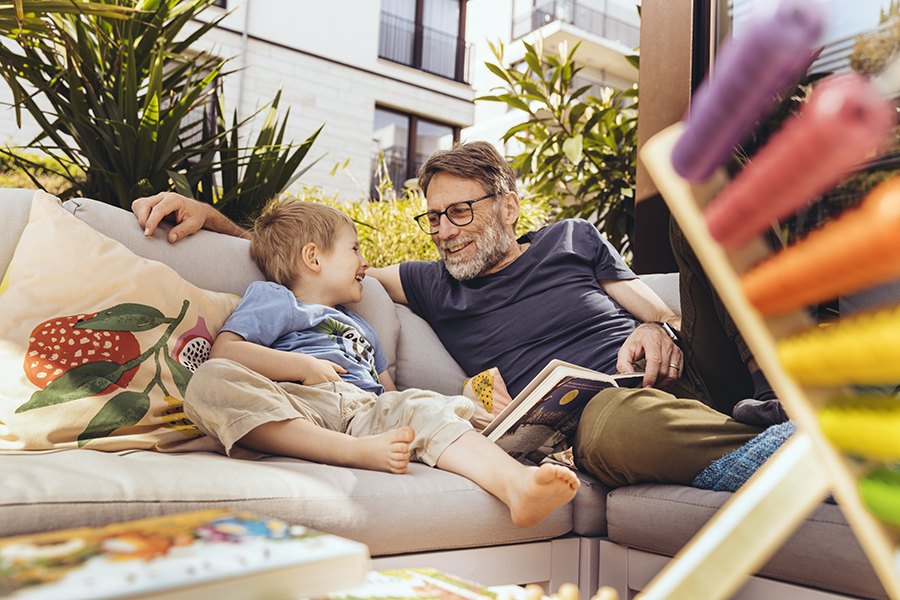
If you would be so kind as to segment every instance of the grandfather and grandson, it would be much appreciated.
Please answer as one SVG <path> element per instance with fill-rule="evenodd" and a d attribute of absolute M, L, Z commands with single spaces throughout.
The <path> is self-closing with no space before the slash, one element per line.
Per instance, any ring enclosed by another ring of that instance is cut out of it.
<path fill-rule="evenodd" d="M 700 479 L 710 485 L 709 473 L 749 448 L 765 448 L 754 460 L 762 462 L 783 439 L 783 429 L 771 440 L 773 430 L 735 420 L 729 416 L 742 398 L 771 394 L 759 372 L 751 379 L 752 358 L 740 342 L 685 244 L 672 243 L 681 267 L 683 323 L 625 264 L 623 260 L 589 223 L 577 220 L 560 221 L 517 239 L 514 232 L 519 206 L 513 171 L 491 143 L 473 142 L 435 153 L 420 170 L 420 186 L 426 197 L 427 211 L 417 219 L 442 256 L 438 262 L 413 262 L 370 271 L 396 302 L 405 303 L 432 326 L 446 348 L 469 375 L 497 366 L 513 396 L 553 357 L 605 372 L 631 372 L 639 360 L 645 369 L 644 389 L 606 389 L 590 401 L 581 418 L 573 448 L 576 465 L 611 486 L 651 481 L 689 485 Z M 172 193 L 136 200 L 133 209 L 148 236 L 168 214 L 178 222 L 168 236 L 172 242 L 203 227 L 237 236 L 244 232 L 207 205 Z M 685 332 L 684 354 L 662 326 L 667 323 Z"/>
<path fill-rule="evenodd" d="M 467 477 L 508 504 L 514 524 L 531 528 L 573 497 L 579 485 L 576 475 L 560 465 L 524 466 L 474 430 L 468 420 L 474 411 L 473 402 L 463 396 L 449 397 L 421 390 L 396 391 L 387 371 L 387 359 L 370 324 L 342 305 L 360 301 L 368 264 L 362 256 L 354 224 L 344 213 L 321 204 L 276 200 L 269 203 L 253 229 L 249 253 L 269 281 L 253 283 L 216 337 L 209 360 L 197 369 L 185 398 L 185 414 L 202 430 L 221 442 L 229 455 L 239 446 L 266 453 L 290 456 L 330 464 L 404 474 L 411 458 Z"/>

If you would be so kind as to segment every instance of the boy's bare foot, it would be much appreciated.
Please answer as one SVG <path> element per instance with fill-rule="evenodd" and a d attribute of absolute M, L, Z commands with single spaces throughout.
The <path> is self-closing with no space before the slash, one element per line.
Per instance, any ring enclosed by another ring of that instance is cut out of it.
<path fill-rule="evenodd" d="M 557 508 L 569 502 L 581 484 L 574 472 L 567 468 L 557 465 L 546 463 L 536 467 L 526 468 L 516 475 L 509 490 L 509 505 L 513 521 L 518 527 L 527 528 L 536 526 Z"/>
<path fill-rule="evenodd" d="M 408 466 L 410 453 L 409 445 L 414 439 L 415 434 L 413 429 L 409 427 L 401 427 L 401 428 L 380 434 L 356 438 L 351 455 L 349 456 L 350 466 L 399 474 L 406 473 Z"/>

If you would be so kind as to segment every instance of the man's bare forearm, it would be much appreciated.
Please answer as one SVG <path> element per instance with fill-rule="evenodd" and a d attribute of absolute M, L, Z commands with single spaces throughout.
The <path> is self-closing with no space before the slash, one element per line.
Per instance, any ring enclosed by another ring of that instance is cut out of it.
<path fill-rule="evenodd" d="M 249 232 L 235 223 L 235 222 L 217 210 L 211 205 L 207 204 L 208 210 L 204 225 L 204 229 L 236 237 L 249 237 Z"/>

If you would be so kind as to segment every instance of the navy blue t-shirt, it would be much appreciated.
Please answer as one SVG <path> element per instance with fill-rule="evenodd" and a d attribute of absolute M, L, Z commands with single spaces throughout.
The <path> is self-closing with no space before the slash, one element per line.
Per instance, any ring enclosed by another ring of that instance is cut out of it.
<path fill-rule="evenodd" d="M 470 376 L 496 365 L 513 396 L 519 393 L 550 360 L 555 358 L 607 373 L 615 373 L 618 352 L 623 342 L 640 322 L 604 292 L 597 280 L 623 280 L 637 278 L 621 257 L 590 223 L 576 218 L 561 221 L 522 236 L 519 242 L 531 242 L 531 246 L 511 264 L 496 273 L 463 282 L 454 279 L 441 262 L 416 261 L 400 264 L 401 282 L 410 308 L 430 324 L 450 353 Z"/>

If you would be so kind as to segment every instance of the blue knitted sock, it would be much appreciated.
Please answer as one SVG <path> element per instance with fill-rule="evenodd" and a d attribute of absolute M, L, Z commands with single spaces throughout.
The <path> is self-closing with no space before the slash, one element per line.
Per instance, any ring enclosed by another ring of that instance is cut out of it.
<path fill-rule="evenodd" d="M 756 472 L 759 468 L 796 430 L 792 420 L 770 427 L 733 452 L 715 461 L 694 479 L 692 486 L 701 489 L 734 492 Z"/>

